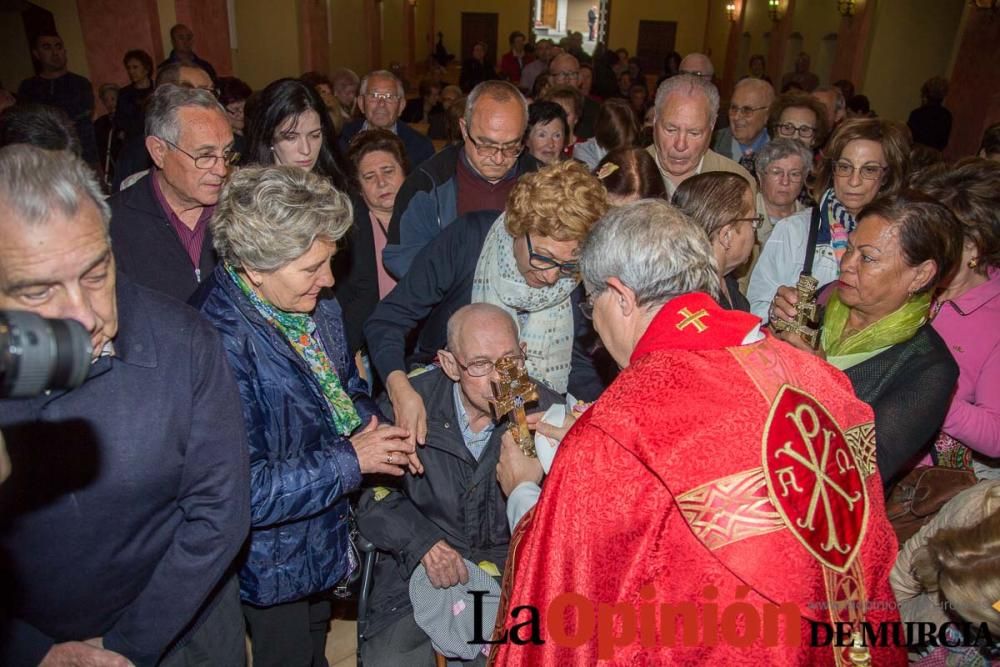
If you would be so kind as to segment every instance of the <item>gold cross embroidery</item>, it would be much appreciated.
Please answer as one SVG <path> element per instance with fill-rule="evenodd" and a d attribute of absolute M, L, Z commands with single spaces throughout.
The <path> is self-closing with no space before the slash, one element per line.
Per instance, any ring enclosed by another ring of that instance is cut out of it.
<path fill-rule="evenodd" d="M 704 308 L 695 313 L 691 313 L 687 308 L 683 308 L 676 313 L 681 315 L 684 319 L 676 325 L 677 329 L 682 331 L 690 325 L 694 325 L 698 334 L 707 330 L 708 326 L 700 320 L 710 315 Z"/>

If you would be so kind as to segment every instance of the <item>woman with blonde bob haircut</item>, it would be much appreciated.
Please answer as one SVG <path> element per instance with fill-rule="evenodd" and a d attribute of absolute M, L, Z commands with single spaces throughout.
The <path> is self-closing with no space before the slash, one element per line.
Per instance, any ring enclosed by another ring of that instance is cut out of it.
<path fill-rule="evenodd" d="M 322 596 L 358 565 L 350 555 L 347 520 L 350 494 L 359 488 L 363 473 L 402 475 L 414 450 L 401 427 L 376 427 L 382 418 L 354 364 L 345 338 L 342 311 L 327 289 L 334 284 L 330 262 L 338 240 L 348 231 L 352 219 L 351 202 L 324 177 L 295 166 L 245 168 L 235 173 L 225 185 L 210 225 L 220 262 L 199 296 L 200 312 L 219 329 L 239 389 L 248 439 L 251 480 L 251 527 L 249 553 L 239 574 L 244 613 L 252 638 L 254 665 L 309 664 L 321 659 L 326 633 L 315 621 L 330 617 L 330 600 Z"/>
<path fill-rule="evenodd" d="M 422 402 L 405 375 L 412 367 L 430 363 L 447 342 L 447 321 L 457 309 L 471 302 L 493 303 L 511 314 L 519 324 L 521 342 L 526 345 L 526 367 L 531 375 L 561 394 L 568 391 L 585 400 L 594 400 L 604 387 L 587 350 L 587 340 L 594 335 L 574 304 L 581 300 L 576 254 L 593 225 L 609 208 L 607 193 L 598 180 L 580 162 L 568 161 L 547 166 L 521 177 L 509 195 L 505 212 L 478 211 L 459 217 L 416 257 L 412 266 L 390 294 L 380 302 L 364 328 L 374 367 L 384 380 L 399 423 L 412 426 L 420 443 L 426 432 L 426 413 Z M 408 336 L 419 328 L 416 345 L 408 355 L 405 345 Z"/>

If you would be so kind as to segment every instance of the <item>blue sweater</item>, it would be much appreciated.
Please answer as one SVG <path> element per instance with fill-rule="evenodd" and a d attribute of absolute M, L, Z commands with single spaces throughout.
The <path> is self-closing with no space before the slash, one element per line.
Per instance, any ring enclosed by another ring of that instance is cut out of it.
<path fill-rule="evenodd" d="M 123 654 L 138 665 L 154 665 L 170 645 L 206 611 L 206 601 L 244 543 L 249 525 L 249 484 L 245 434 L 236 387 L 216 331 L 188 306 L 135 284 L 119 274 L 117 292 L 119 326 L 114 355 L 95 361 L 83 386 L 68 392 L 52 392 L 35 398 L 0 401 L 0 423 L 11 454 L 14 474 L 0 489 L 0 550 L 4 555 L 0 585 L 7 618 L 0 630 L 0 665 L 36 665 L 54 643 L 102 636 L 106 648 Z"/>

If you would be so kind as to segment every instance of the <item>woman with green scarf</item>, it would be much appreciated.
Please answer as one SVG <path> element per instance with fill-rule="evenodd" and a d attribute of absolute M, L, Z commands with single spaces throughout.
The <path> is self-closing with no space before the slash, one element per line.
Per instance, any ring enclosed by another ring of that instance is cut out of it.
<path fill-rule="evenodd" d="M 860 211 L 856 228 L 849 238 L 840 265 L 840 277 L 828 290 L 818 354 L 847 374 L 858 397 L 871 405 L 875 414 L 877 464 L 886 487 L 928 450 L 946 415 L 959 370 L 944 341 L 929 324 L 930 299 L 938 285 L 954 271 L 962 251 L 962 226 L 949 209 L 920 193 L 906 190 L 896 197 L 879 199 Z M 772 319 L 794 320 L 797 296 L 793 288 L 781 287 L 771 308 Z M 812 351 L 797 333 L 783 333 L 778 336 L 800 348 Z"/>
<path fill-rule="evenodd" d="M 243 611 L 251 638 L 254 666 L 308 665 L 323 662 L 326 632 L 331 610 L 330 590 L 359 565 L 349 546 L 349 495 L 359 489 L 363 474 L 402 475 L 408 465 L 414 471 L 419 464 L 405 429 L 385 424 L 355 366 L 346 341 L 341 307 L 328 291 L 334 283 L 330 262 L 338 240 L 349 230 L 352 220 L 350 200 L 324 177 L 295 166 L 248 167 L 233 174 L 224 187 L 209 227 L 221 261 L 195 300 L 203 315 L 218 328 L 241 396 L 249 450 L 251 486 L 251 527 L 248 550 L 237 562 Z"/>

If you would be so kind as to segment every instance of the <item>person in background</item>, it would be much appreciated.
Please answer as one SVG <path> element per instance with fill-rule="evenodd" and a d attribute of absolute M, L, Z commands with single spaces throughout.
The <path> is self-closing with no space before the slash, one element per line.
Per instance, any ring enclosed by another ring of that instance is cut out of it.
<path fill-rule="evenodd" d="M 384 130 L 366 130 L 353 138 L 348 155 L 357 181 L 357 191 L 361 194 L 352 198 L 353 224 L 345 238 L 344 249 L 334 256 L 334 275 L 337 280 L 336 295 L 344 313 L 347 342 L 352 356 L 364 347 L 363 326 L 379 301 L 387 296 L 397 283 L 384 267 L 382 256 L 388 237 L 388 228 L 397 194 L 405 178 L 407 167 L 405 149 L 397 136 Z"/>
<path fill-rule="evenodd" d="M 694 222 L 704 229 L 709 239 L 718 274 L 719 296 L 718 303 L 725 309 L 749 312 L 749 303 L 740 290 L 735 271 L 746 263 L 757 241 L 756 233 L 764 218 L 757 213 L 753 193 L 749 183 L 740 176 L 727 172 L 705 172 L 685 180 L 674 193 L 671 203 Z"/>
<path fill-rule="evenodd" d="M 594 77 L 593 69 L 592 65 L 586 64 L 581 64 L 580 71 L 580 89 L 584 96 L 599 102 L 602 99 L 593 92 Z"/>
<path fill-rule="evenodd" d="M 345 123 L 355 119 L 360 113 L 356 103 L 360 82 L 358 75 L 352 70 L 345 68 L 340 68 L 331 76 L 334 94 L 340 104 L 341 110 Z"/>
<path fill-rule="evenodd" d="M 748 65 L 749 72 L 748 76 L 751 78 L 763 80 L 770 84 L 772 82 L 770 78 L 766 73 L 766 62 L 764 56 L 760 54 L 755 54 L 750 57 Z"/>
<path fill-rule="evenodd" d="M 846 118 L 846 99 L 840 88 L 833 86 L 820 86 L 813 91 L 810 95 L 820 102 L 823 106 L 825 110 L 826 122 L 826 127 L 831 134 Z"/>
<path fill-rule="evenodd" d="M 641 199 L 666 199 L 666 191 L 653 158 L 643 149 L 635 147 L 621 147 L 608 152 L 594 170 L 594 174 L 606 188 L 610 206 L 620 206 Z"/>
<path fill-rule="evenodd" d="M 1000 123 L 996 123 L 985 130 L 982 138 L 979 152 L 979 156 L 994 161 L 1000 162 Z"/>
<path fill-rule="evenodd" d="M 701 53 L 694 52 L 686 55 L 679 65 L 678 74 L 685 74 L 698 77 L 707 82 L 712 83 L 714 79 L 714 66 L 710 58 L 706 55 Z"/>
<path fill-rule="evenodd" d="M 645 86 L 638 84 L 633 84 L 629 90 L 627 99 L 634 117 L 639 120 L 644 119 L 647 111 L 650 107 L 648 91 Z"/>
<path fill-rule="evenodd" d="M 32 56 L 38 67 L 38 74 L 21 82 L 17 95 L 19 102 L 30 102 L 62 108 L 74 123 L 81 147 L 84 161 L 93 166 L 98 165 L 99 161 L 93 124 L 94 100 L 93 89 L 89 80 L 68 70 L 68 61 L 63 39 L 53 32 L 43 31 L 32 42 Z"/>
<path fill-rule="evenodd" d="M 506 75 L 509 81 L 516 85 L 519 85 L 523 68 L 532 62 L 534 58 L 525 52 L 526 37 L 521 31 L 515 31 L 510 34 L 508 41 L 510 46 L 510 51 L 506 53 L 502 56 L 500 67 L 500 72 Z"/>
<path fill-rule="evenodd" d="M 245 110 L 247 102 L 253 92 L 249 85 L 237 77 L 220 77 L 217 83 L 219 92 L 218 98 L 226 112 L 234 137 L 234 150 L 242 155 L 246 154 L 248 146 L 245 136 Z"/>
<path fill-rule="evenodd" d="M 847 118 L 873 118 L 878 116 L 871 108 L 870 101 L 868 97 L 862 94 L 858 94 L 846 100 L 846 110 Z"/>
<path fill-rule="evenodd" d="M 592 171 L 596 169 L 598 164 L 610 151 L 620 148 L 632 148 L 636 145 L 638 130 L 634 114 L 626 101 L 612 98 L 603 103 L 597 118 L 594 137 L 573 146 L 573 158 L 581 161 Z"/>
<path fill-rule="evenodd" d="M 558 104 L 563 108 L 566 115 L 568 131 L 564 153 L 566 157 L 572 156 L 573 147 L 580 141 L 584 140 L 575 134 L 584 105 L 584 98 L 577 87 L 569 85 L 552 86 L 541 99 Z"/>
<path fill-rule="evenodd" d="M 401 475 L 415 449 L 405 441 L 406 430 L 386 425 L 349 353 L 344 335 L 342 310 L 326 288 L 334 286 L 330 263 L 337 242 L 352 224 L 349 198 L 320 175 L 292 166 L 242 167 L 227 181 L 211 224 L 220 263 L 193 304 L 219 331 L 240 396 L 249 449 L 251 530 L 247 554 L 240 562 L 240 594 L 256 667 L 323 664 L 331 607 L 329 590 L 360 565 L 350 555 L 348 520 L 350 494 L 360 487 L 363 474 Z"/>
<path fill-rule="evenodd" d="M 775 99 L 768 112 L 768 130 L 771 138 L 784 138 L 797 140 L 813 152 L 817 152 L 826 141 L 828 129 L 826 110 L 822 103 L 815 96 L 801 93 L 784 93 Z"/>
<path fill-rule="evenodd" d="M 130 83 L 119 91 L 119 96 L 116 111 L 116 120 L 118 127 L 124 131 L 126 141 L 138 137 L 144 136 L 144 110 L 146 102 L 155 88 L 153 78 L 154 74 L 152 57 L 146 52 L 139 49 L 126 51 L 123 61 Z"/>
<path fill-rule="evenodd" d="M 297 79 L 285 78 L 272 82 L 255 96 L 251 114 L 247 124 L 247 151 L 244 164 L 269 165 L 290 165 L 314 172 L 330 180 L 339 192 L 351 192 L 351 167 L 334 145 L 332 125 L 325 107 L 314 89 Z"/>
<path fill-rule="evenodd" d="M 400 117 L 404 123 L 430 123 L 432 114 L 442 114 L 445 110 L 441 103 L 442 84 L 438 81 L 423 78 L 418 87 L 419 97 L 407 101 Z"/>
<path fill-rule="evenodd" d="M 770 83 L 761 79 L 745 78 L 737 83 L 733 92 L 728 110 L 729 126 L 716 131 L 712 147 L 714 151 L 737 162 L 749 172 L 754 175 L 754 156 L 770 139 L 767 129 L 768 113 L 774 99 L 774 90 Z"/>
<path fill-rule="evenodd" d="M 848 80 L 842 79 L 833 83 L 833 87 L 839 90 L 845 100 L 847 100 L 854 96 L 856 92 L 854 84 Z"/>
<path fill-rule="evenodd" d="M 819 82 L 818 76 L 810 71 L 810 55 L 804 51 L 799 53 L 795 61 L 794 70 L 785 74 L 782 79 L 781 87 L 783 92 L 788 85 L 793 84 L 803 91 L 809 93 L 817 89 Z"/>
<path fill-rule="evenodd" d="M 548 72 L 542 72 L 534 79 L 534 84 L 529 97 L 529 101 L 535 101 L 544 100 L 546 95 L 550 89 L 554 87 L 550 76 Z"/>
<path fill-rule="evenodd" d="M 327 110 L 333 129 L 335 138 L 339 136 L 345 124 L 349 121 L 349 117 L 344 113 L 339 100 L 333 91 L 333 85 L 329 78 L 318 72 L 307 72 L 298 77 L 300 81 L 312 87 L 319 96 Z"/>
<path fill-rule="evenodd" d="M 947 147 L 952 125 L 952 116 L 950 111 L 944 107 L 943 103 L 948 91 L 948 80 L 937 75 L 927 80 L 921 87 L 921 106 L 911 112 L 907 120 L 907 124 L 912 134 L 914 143 L 924 145 L 942 151 Z"/>
<path fill-rule="evenodd" d="M 615 95 L 613 97 L 627 100 L 629 96 L 629 92 L 633 83 L 632 75 L 627 70 L 618 75 L 618 88 Z"/>
<path fill-rule="evenodd" d="M 552 40 L 546 38 L 537 41 L 535 45 L 534 60 L 524 66 L 521 72 L 521 77 L 519 83 L 519 88 L 526 94 L 530 94 L 534 88 L 535 80 L 539 74 L 548 71 L 549 63 L 554 56 Z"/>
<path fill-rule="evenodd" d="M 458 124 L 458 119 L 464 115 L 464 103 L 465 97 L 457 85 L 447 85 L 442 88 L 440 95 L 439 110 L 431 112 L 428 119 L 429 125 L 427 135 L 431 140 L 444 140 L 448 143 L 461 140 L 461 134 Z"/>
<path fill-rule="evenodd" d="M 857 119 L 843 124 L 835 130 L 826 146 L 827 160 L 820 163 L 815 182 L 815 192 L 819 200 L 818 206 L 803 210 L 776 224 L 752 272 L 747 293 L 753 314 L 767 321 L 769 307 L 779 287 L 796 285 L 807 253 L 813 254 L 814 260 L 811 274 L 821 287 L 837 279 L 841 260 L 846 251 L 860 211 L 878 197 L 895 195 L 904 185 L 908 177 L 910 144 L 909 133 L 902 124 L 872 119 Z M 814 248 L 807 248 L 814 210 L 818 210 L 819 226 Z"/>
<path fill-rule="evenodd" d="M 198 67 L 206 71 L 214 83 L 217 79 L 217 73 L 211 64 L 196 55 L 193 49 L 194 39 L 194 34 L 190 28 L 182 24 L 176 24 L 171 28 L 170 33 L 171 42 L 173 47 L 167 59 L 157 66 L 157 71 L 171 64 L 179 64 Z"/>
<path fill-rule="evenodd" d="M 555 56 L 549 65 L 550 82 L 555 86 L 569 86 L 580 90 L 580 61 L 574 56 L 568 53 Z M 581 102 L 580 107 L 576 112 L 576 121 L 571 120 L 571 133 L 576 137 L 587 139 L 594 135 L 594 127 L 600 104 L 594 100 L 581 94 Z"/>
<path fill-rule="evenodd" d="M 118 125 L 116 112 L 119 96 L 119 87 L 115 84 L 103 84 L 99 90 L 99 98 L 107 112 L 94 121 L 95 136 L 97 143 L 100 160 L 100 171 L 104 176 L 104 184 L 108 187 L 113 180 L 114 169 L 118 154 L 122 145 L 124 134 Z"/>
<path fill-rule="evenodd" d="M 592 5 L 588 10 L 587 14 L 588 34 L 587 40 L 593 42 L 596 38 L 596 28 L 599 15 L 598 9 L 596 5 Z"/>
<path fill-rule="evenodd" d="M 488 45 L 484 42 L 477 42 L 472 49 L 471 56 L 462 63 L 459 85 L 463 92 L 467 94 L 478 84 L 485 81 L 498 79 L 492 60 L 488 58 Z"/>
<path fill-rule="evenodd" d="M 616 77 L 621 75 L 621 73 L 627 71 L 630 55 L 627 49 L 623 48 L 619 48 L 614 51 L 615 62 L 612 68 L 615 73 Z"/>
<path fill-rule="evenodd" d="M 872 406 L 875 417 L 875 462 L 886 490 L 930 451 L 948 410 L 960 371 L 945 342 L 929 322 L 932 295 L 955 269 L 962 252 L 962 226 L 949 209 L 918 191 L 906 190 L 872 202 L 856 214 L 857 224 L 840 259 L 839 278 L 830 291 L 821 320 L 822 327 L 818 350 L 814 350 L 798 333 L 783 331 L 776 336 L 803 350 L 815 354 L 846 373 L 858 398 Z M 769 320 L 793 320 L 798 297 L 794 287 L 781 286 L 769 310 Z"/>
<path fill-rule="evenodd" d="M 67 151 L 80 158 L 82 151 L 76 132 L 75 126 L 63 110 L 51 106 L 35 104 L 19 104 L 0 114 L 0 147 L 15 144 L 28 144 L 48 150 L 59 151 Z"/>
<path fill-rule="evenodd" d="M 566 146 L 569 133 L 569 127 L 565 111 L 562 106 L 554 102 L 541 100 L 532 103 L 529 107 L 528 123 L 524 140 L 524 144 L 529 154 L 537 160 L 540 164 L 549 165 L 564 159 Z"/>
<path fill-rule="evenodd" d="M 758 195 L 758 210 L 766 214 L 757 232 L 758 242 L 762 247 L 766 245 L 776 224 L 802 210 L 803 206 L 799 199 L 799 195 L 810 175 L 812 164 L 812 153 L 800 142 L 786 138 L 775 138 L 759 151 L 755 162 L 756 174 L 760 187 Z"/>
<path fill-rule="evenodd" d="M 980 478 L 1000 479 L 1000 163 L 980 158 L 968 158 L 953 165 L 942 164 L 928 169 L 913 180 L 911 185 L 947 207 L 955 214 L 963 229 L 962 255 L 955 272 L 945 280 L 934 298 L 930 315 L 933 326 L 947 344 L 960 369 L 957 387 L 931 457 L 934 464 L 963 469 L 973 469 Z"/>

